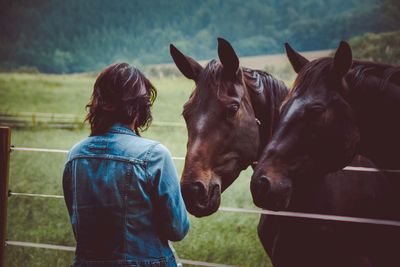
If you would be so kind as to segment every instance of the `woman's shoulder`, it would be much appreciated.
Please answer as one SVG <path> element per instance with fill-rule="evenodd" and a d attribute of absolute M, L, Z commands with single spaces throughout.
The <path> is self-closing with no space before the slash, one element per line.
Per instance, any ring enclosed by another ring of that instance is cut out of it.
<path fill-rule="evenodd" d="M 88 143 L 90 139 L 90 137 L 86 137 L 85 139 L 81 140 L 72 146 L 68 153 L 68 160 L 69 160 L 74 157 L 74 155 L 80 154 L 82 150 L 86 143 Z"/>
<path fill-rule="evenodd" d="M 150 139 L 141 137 L 135 137 L 133 138 L 128 138 L 123 142 L 119 144 L 120 146 L 119 151 L 125 151 L 126 156 L 134 157 L 142 160 L 146 162 L 153 161 L 157 161 L 163 159 L 172 157 L 170 152 L 167 147 L 160 142 L 155 140 Z"/>
<path fill-rule="evenodd" d="M 157 141 L 154 141 L 154 142 L 151 149 L 152 150 L 151 152 L 156 154 L 167 155 L 171 155 L 170 151 L 169 150 L 166 146 L 161 143 Z"/>
<path fill-rule="evenodd" d="M 172 160 L 172 156 L 169 150 L 166 146 L 161 143 L 157 141 L 152 141 L 152 145 L 149 148 L 147 152 L 146 161 L 149 162 L 155 162 L 159 161 Z"/>

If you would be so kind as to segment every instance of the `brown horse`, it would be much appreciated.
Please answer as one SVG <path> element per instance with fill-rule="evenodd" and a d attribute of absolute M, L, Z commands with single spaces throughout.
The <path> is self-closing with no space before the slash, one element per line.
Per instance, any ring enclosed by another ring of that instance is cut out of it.
<path fill-rule="evenodd" d="M 265 208 L 276 209 L 286 209 L 289 203 L 294 181 L 311 177 L 321 177 L 330 172 L 339 170 L 350 163 L 355 154 L 361 154 L 372 160 L 379 168 L 394 169 L 400 169 L 400 68 L 376 63 L 352 61 L 351 48 L 346 42 L 342 42 L 333 58 L 322 58 L 310 62 L 292 49 L 287 43 L 286 47 L 288 57 L 298 75 L 290 94 L 282 107 L 281 116 L 276 132 L 261 158 L 260 163 L 253 175 L 251 184 L 253 199 L 256 205 Z"/>
<path fill-rule="evenodd" d="M 277 80 L 266 72 L 239 67 L 239 60 L 232 46 L 224 39 L 218 37 L 218 51 L 220 62 L 213 60 L 204 68 L 193 59 L 184 55 L 171 44 L 170 49 L 171 55 L 175 63 L 184 76 L 195 81 L 196 86 L 189 100 L 184 106 L 183 116 L 186 122 L 188 133 L 187 155 L 181 181 L 183 197 L 187 208 L 190 213 L 198 217 L 207 216 L 217 211 L 220 203 L 221 194 L 238 176 L 241 171 L 254 163 L 260 153 L 271 137 L 279 114 L 279 107 L 289 91 L 283 82 Z M 267 253 L 271 258 L 276 234 L 278 233 L 275 218 L 266 215 L 262 215 L 258 226 L 260 239 Z"/>
<path fill-rule="evenodd" d="M 232 47 L 226 40 L 218 38 L 218 54 L 221 61 L 212 60 L 204 68 L 192 58 L 184 55 L 171 44 L 170 49 L 171 55 L 178 68 L 186 77 L 195 81 L 196 86 L 188 102 L 184 105 L 183 116 L 186 122 L 188 134 L 187 152 L 181 182 L 182 194 L 188 211 L 197 217 L 206 216 L 216 212 L 219 206 L 221 193 L 239 176 L 240 172 L 257 160 L 258 154 L 271 138 L 275 122 L 278 118 L 279 107 L 289 91 L 283 82 L 277 80 L 267 73 L 240 67 L 238 58 Z"/>

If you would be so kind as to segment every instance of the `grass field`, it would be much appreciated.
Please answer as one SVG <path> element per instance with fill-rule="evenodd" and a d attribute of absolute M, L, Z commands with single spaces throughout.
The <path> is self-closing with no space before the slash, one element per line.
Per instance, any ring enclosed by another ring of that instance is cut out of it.
<path fill-rule="evenodd" d="M 210 217 L 200 219 L 190 216 L 191 228 L 187 238 L 173 245 L 181 258 L 242 266 L 271 266 L 270 262 L 262 248 L 256 233 L 259 216 L 222 212 L 218 212 Z M 0 111 L 25 112 L 65 113 L 83 115 L 85 111 L 84 107 L 90 96 L 95 77 L 80 75 L 0 74 Z M 74 246 L 74 241 L 66 209 L 62 199 L 44 199 L 13 196 L 9 199 L 8 216 L 8 240 L 36 242 Z M 11 156 L 10 189 L 14 192 L 23 192 L 47 194 L 61 194 L 61 176 L 65 159 L 65 154 L 14 151 Z M 194 85 L 188 80 L 173 78 L 152 80 L 158 89 L 158 96 L 153 111 L 154 121 L 183 122 L 181 115 L 182 106 L 188 97 Z M 76 130 L 36 129 L 12 130 L 12 142 L 15 146 L 68 149 L 75 143 L 88 135 L 88 129 Z M 6 266 L 68 266 L 72 261 L 73 253 L 50 250 L 8 246 L 6 250 Z M 153 126 L 142 136 L 160 141 L 168 147 L 174 156 L 184 156 L 187 137 L 185 127 L 159 127 Z M 223 195 L 222 206 L 253 208 L 249 187 L 250 170 L 246 170 L 238 179 Z M 175 161 L 179 174 L 182 170 L 183 161 Z"/>

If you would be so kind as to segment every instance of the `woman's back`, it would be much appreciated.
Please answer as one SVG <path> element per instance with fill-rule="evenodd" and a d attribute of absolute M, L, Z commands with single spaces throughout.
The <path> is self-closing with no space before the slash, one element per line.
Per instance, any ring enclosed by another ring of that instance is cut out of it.
<path fill-rule="evenodd" d="M 177 174 L 169 151 L 162 144 L 141 137 L 128 125 L 118 122 L 108 127 L 106 132 L 94 134 L 75 145 L 69 153 L 63 176 L 63 186 L 65 199 L 77 243 L 76 256 L 74 266 L 176 266 L 173 254 L 168 244 L 168 240 L 175 241 L 183 239 L 189 229 L 189 223 L 181 195 Z"/>

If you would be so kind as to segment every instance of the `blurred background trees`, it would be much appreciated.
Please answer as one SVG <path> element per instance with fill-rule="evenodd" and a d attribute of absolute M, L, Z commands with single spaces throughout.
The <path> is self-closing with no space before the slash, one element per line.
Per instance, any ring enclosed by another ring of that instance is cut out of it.
<path fill-rule="evenodd" d="M 38 0 L 34 1 L 2 0 L 0 4 L 0 68 L 4 70 L 22 68 L 37 68 L 40 72 L 57 73 L 68 73 L 98 70 L 115 61 L 125 61 L 139 65 L 171 62 L 167 46 L 172 42 L 185 52 L 198 59 L 212 58 L 216 56 L 216 37 L 223 36 L 232 42 L 240 56 L 248 56 L 283 52 L 283 43 L 287 41 L 301 51 L 335 48 L 340 40 L 355 37 L 352 41 L 355 47 L 357 56 L 398 63 L 394 58 L 399 55 L 399 32 L 379 34 L 385 32 L 400 30 L 400 0 L 304 0 L 300 1 L 282 0 L 197 0 L 191 1 L 169 0 L 136 1 L 78 0 Z"/>
<path fill-rule="evenodd" d="M 369 60 L 373 61 L 393 64 L 400 65 L 400 31 L 394 31 L 396 32 L 382 33 L 380 34 L 366 33 L 358 37 L 353 37 L 350 41 L 351 46 L 355 48 L 352 55 L 356 58 Z"/>

